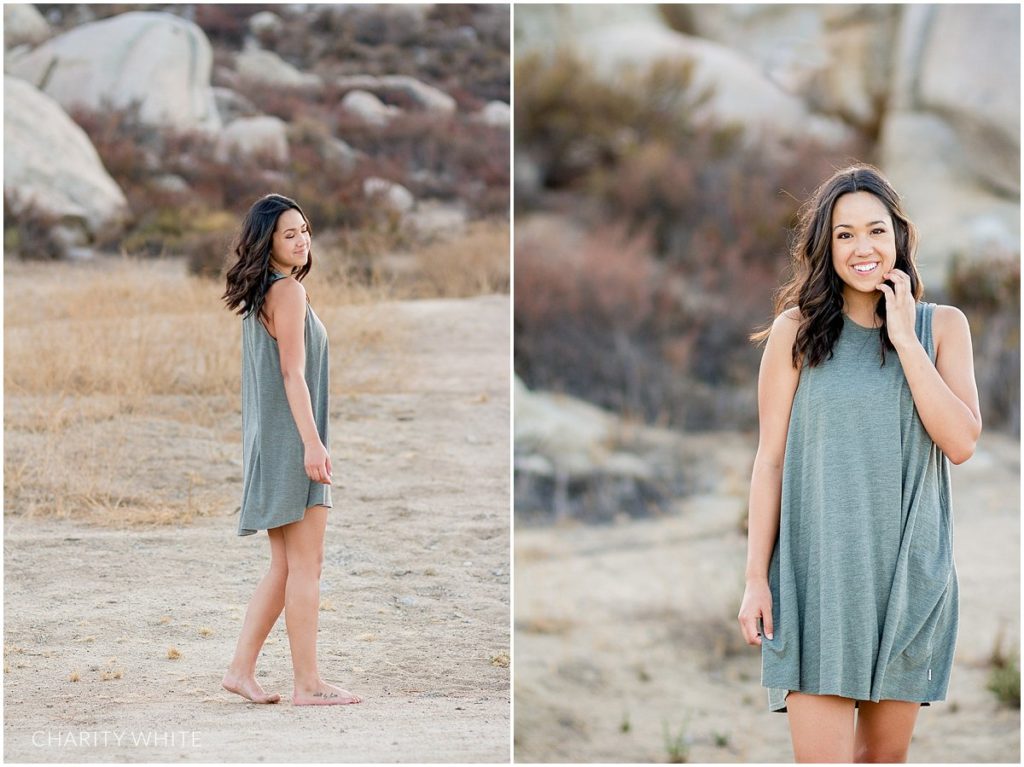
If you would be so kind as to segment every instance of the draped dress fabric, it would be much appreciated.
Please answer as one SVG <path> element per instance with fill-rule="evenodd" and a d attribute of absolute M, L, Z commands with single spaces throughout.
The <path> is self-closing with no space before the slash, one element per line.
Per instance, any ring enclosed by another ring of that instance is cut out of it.
<path fill-rule="evenodd" d="M 285 392 L 278 344 L 254 312 L 242 319 L 242 381 L 241 392 L 243 431 L 243 487 L 238 536 L 252 535 L 259 530 L 279 527 L 303 519 L 306 508 L 316 505 L 332 507 L 331 486 L 311 480 L 305 472 L 303 443 Z M 329 453 L 329 400 L 328 341 L 326 329 L 309 304 L 307 299 L 304 336 L 305 348 L 305 380 L 309 390 L 313 414 L 319 436 Z M 272 282 L 287 276 L 273 271 Z"/>
<path fill-rule="evenodd" d="M 769 711 L 787 712 L 785 697 L 792 690 L 874 701 L 890 699 L 927 703 L 946 699 L 958 628 L 958 583 L 953 557 L 949 465 L 920 420 L 897 354 L 889 349 L 881 367 L 879 330 L 862 327 L 844 315 L 844 326 L 830 360 L 802 370 L 792 406 L 784 459 L 779 532 L 768 567 L 775 638 L 762 637 L 762 686 L 768 688 Z M 934 364 L 936 358 L 931 323 L 936 304 L 917 303 L 915 332 Z"/>

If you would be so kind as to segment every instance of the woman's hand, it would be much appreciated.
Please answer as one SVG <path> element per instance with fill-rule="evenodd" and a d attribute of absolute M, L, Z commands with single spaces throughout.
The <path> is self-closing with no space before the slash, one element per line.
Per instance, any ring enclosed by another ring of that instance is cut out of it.
<path fill-rule="evenodd" d="M 331 462 L 327 449 L 318 438 L 315 442 L 305 443 L 305 454 L 304 461 L 305 471 L 311 480 L 325 484 L 331 484 Z"/>
<path fill-rule="evenodd" d="M 770 588 L 766 578 L 747 582 L 738 618 L 745 641 L 751 645 L 761 645 L 762 641 L 757 629 L 757 619 L 762 618 L 766 637 L 773 639 L 772 598 Z"/>
<path fill-rule="evenodd" d="M 881 283 L 875 288 L 884 293 L 886 310 L 886 326 L 889 339 L 898 351 L 918 341 L 915 330 L 916 318 L 916 300 L 912 294 L 910 277 L 904 271 L 894 268 L 882 276 L 893 282 L 895 288 L 890 288 L 887 284 Z"/>

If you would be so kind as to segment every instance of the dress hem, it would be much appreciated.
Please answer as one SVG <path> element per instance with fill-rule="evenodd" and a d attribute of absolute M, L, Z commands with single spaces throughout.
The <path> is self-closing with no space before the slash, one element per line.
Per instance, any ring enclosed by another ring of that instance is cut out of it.
<path fill-rule="evenodd" d="M 884 700 L 897 700 L 903 702 L 916 702 L 924 706 L 929 706 L 934 702 L 940 702 L 945 700 L 945 696 L 939 697 L 930 697 L 926 699 L 912 698 L 899 698 L 881 697 L 876 699 L 869 695 L 853 695 L 845 692 L 832 689 L 816 690 L 801 689 L 797 686 L 789 687 L 765 687 L 766 690 L 785 690 L 781 703 L 771 704 L 771 693 L 769 693 L 769 711 L 773 712 L 784 713 L 788 712 L 785 700 L 789 693 L 793 691 L 819 695 L 832 695 L 854 700 L 856 708 L 859 701 L 872 702 L 878 702 Z"/>
<path fill-rule="evenodd" d="M 326 508 L 334 508 L 332 503 L 321 502 L 312 504 L 302 510 L 302 514 L 294 518 L 287 521 L 267 526 L 260 526 L 253 528 L 239 528 L 236 536 L 243 537 L 255 534 L 260 531 L 264 530 L 275 529 L 304 519 L 306 510 L 318 506 L 322 506 Z"/>

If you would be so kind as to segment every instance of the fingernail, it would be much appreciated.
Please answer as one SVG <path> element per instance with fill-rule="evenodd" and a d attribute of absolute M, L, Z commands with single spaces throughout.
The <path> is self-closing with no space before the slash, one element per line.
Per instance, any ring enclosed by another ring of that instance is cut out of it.
<path fill-rule="evenodd" d="M 767 633 L 767 635 L 766 635 L 768 639 L 773 639 L 773 634 L 771 633 Z"/>

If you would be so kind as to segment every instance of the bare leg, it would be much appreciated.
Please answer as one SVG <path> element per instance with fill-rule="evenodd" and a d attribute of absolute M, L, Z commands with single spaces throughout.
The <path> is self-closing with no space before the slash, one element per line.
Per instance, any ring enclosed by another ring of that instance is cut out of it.
<path fill-rule="evenodd" d="M 277 703 L 281 695 L 265 692 L 255 678 L 255 667 L 259 653 L 266 639 L 284 608 L 287 576 L 287 563 L 282 530 L 278 528 L 267 530 L 271 548 L 271 566 L 255 590 L 249 603 L 233 659 L 222 681 L 222 686 L 226 689 L 256 703 Z"/>
<path fill-rule="evenodd" d="M 855 740 L 855 762 L 905 763 L 912 735 L 921 706 L 918 702 L 891 700 L 883 700 L 878 702 L 860 701 Z"/>
<path fill-rule="evenodd" d="M 795 758 L 797 762 L 834 762 L 849 763 L 853 761 L 854 745 L 854 699 L 831 695 L 819 695 L 791 691 L 786 699 Z"/>
<path fill-rule="evenodd" d="M 314 506 L 306 509 L 304 519 L 283 527 L 286 554 L 288 559 L 288 574 L 285 592 L 285 615 L 294 672 L 293 705 L 325 705 L 357 703 L 362 699 L 347 691 L 324 682 L 319 676 L 316 657 L 319 603 L 319 586 L 323 557 L 323 542 L 327 519 L 327 507 Z"/>

